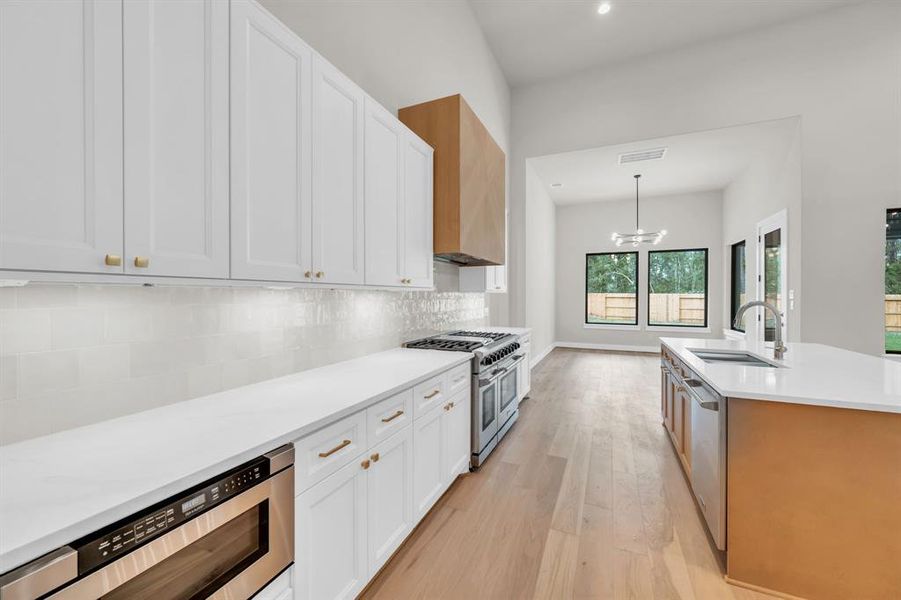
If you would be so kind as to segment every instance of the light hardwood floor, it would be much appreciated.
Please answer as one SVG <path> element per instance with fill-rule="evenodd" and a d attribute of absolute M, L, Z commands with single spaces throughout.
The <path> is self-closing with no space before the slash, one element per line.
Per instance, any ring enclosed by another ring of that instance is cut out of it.
<path fill-rule="evenodd" d="M 770 597 L 724 583 L 721 567 L 674 452 L 659 421 L 659 356 L 556 349 L 533 372 L 531 397 L 521 404 L 520 420 L 479 472 L 464 476 L 455 483 L 361 596 L 373 599 L 440 598 L 454 599 L 597 598 L 728 600 L 764 599 Z"/>

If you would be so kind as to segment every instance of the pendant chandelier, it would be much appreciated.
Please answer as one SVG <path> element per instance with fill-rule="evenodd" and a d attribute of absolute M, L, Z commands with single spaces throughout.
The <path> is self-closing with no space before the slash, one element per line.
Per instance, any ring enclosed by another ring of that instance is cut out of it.
<path fill-rule="evenodd" d="M 642 243 L 658 244 L 668 232 L 664 230 L 653 232 L 646 232 L 640 228 L 639 221 L 639 193 L 638 188 L 639 184 L 640 174 L 634 175 L 636 188 L 636 231 L 633 233 L 618 233 L 614 232 L 610 239 L 615 242 L 618 247 L 624 244 L 630 244 L 635 247 Z"/>

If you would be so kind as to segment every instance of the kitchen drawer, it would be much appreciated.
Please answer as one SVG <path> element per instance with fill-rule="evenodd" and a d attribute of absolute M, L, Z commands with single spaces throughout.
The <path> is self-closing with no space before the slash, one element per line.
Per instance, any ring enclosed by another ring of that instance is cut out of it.
<path fill-rule="evenodd" d="M 469 362 L 454 368 L 447 373 L 447 395 L 452 396 L 461 391 L 468 389 L 471 383 L 471 367 Z"/>
<path fill-rule="evenodd" d="M 299 494 L 324 478 L 335 472 L 362 452 L 368 449 L 366 425 L 366 410 L 353 414 L 294 442 L 296 458 L 295 467 L 295 494 Z"/>
<path fill-rule="evenodd" d="M 443 373 L 415 386 L 413 392 L 414 414 L 414 418 L 418 418 L 426 414 L 432 408 L 442 403 L 447 397 L 447 384 L 448 380 L 447 373 Z"/>
<path fill-rule="evenodd" d="M 369 446 L 373 446 L 411 424 L 413 417 L 413 389 L 409 389 L 383 400 L 370 407 L 366 411 L 367 432 Z"/>

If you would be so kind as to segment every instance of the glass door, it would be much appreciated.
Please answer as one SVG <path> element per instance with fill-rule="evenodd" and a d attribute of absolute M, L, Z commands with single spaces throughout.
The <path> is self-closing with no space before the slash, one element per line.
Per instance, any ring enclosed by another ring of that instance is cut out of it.
<path fill-rule="evenodd" d="M 500 380 L 500 413 L 503 414 L 510 408 L 515 405 L 517 397 L 517 370 L 513 368 L 503 375 Z"/>
<path fill-rule="evenodd" d="M 493 437 L 497 430 L 497 380 L 495 379 L 489 384 L 479 389 L 479 403 L 481 427 L 480 434 L 481 445 L 482 447 Z"/>
<path fill-rule="evenodd" d="M 776 306 L 782 316 L 783 324 L 782 339 L 786 340 L 787 328 L 786 294 L 787 282 L 787 239 L 786 212 L 783 211 L 761 222 L 758 226 L 758 279 L 757 298 Z M 762 339 L 766 342 L 773 342 L 775 338 L 775 319 L 771 312 L 760 310 L 758 320 L 758 339 Z"/>

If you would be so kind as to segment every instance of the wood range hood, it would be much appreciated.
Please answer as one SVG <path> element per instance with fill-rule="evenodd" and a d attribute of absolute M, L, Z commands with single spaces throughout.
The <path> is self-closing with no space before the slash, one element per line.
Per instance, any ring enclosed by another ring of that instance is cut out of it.
<path fill-rule="evenodd" d="M 435 258 L 463 266 L 501 265 L 505 263 L 505 155 L 462 96 L 459 94 L 403 108 L 398 111 L 399 119 L 434 148 L 434 250 Z"/>

